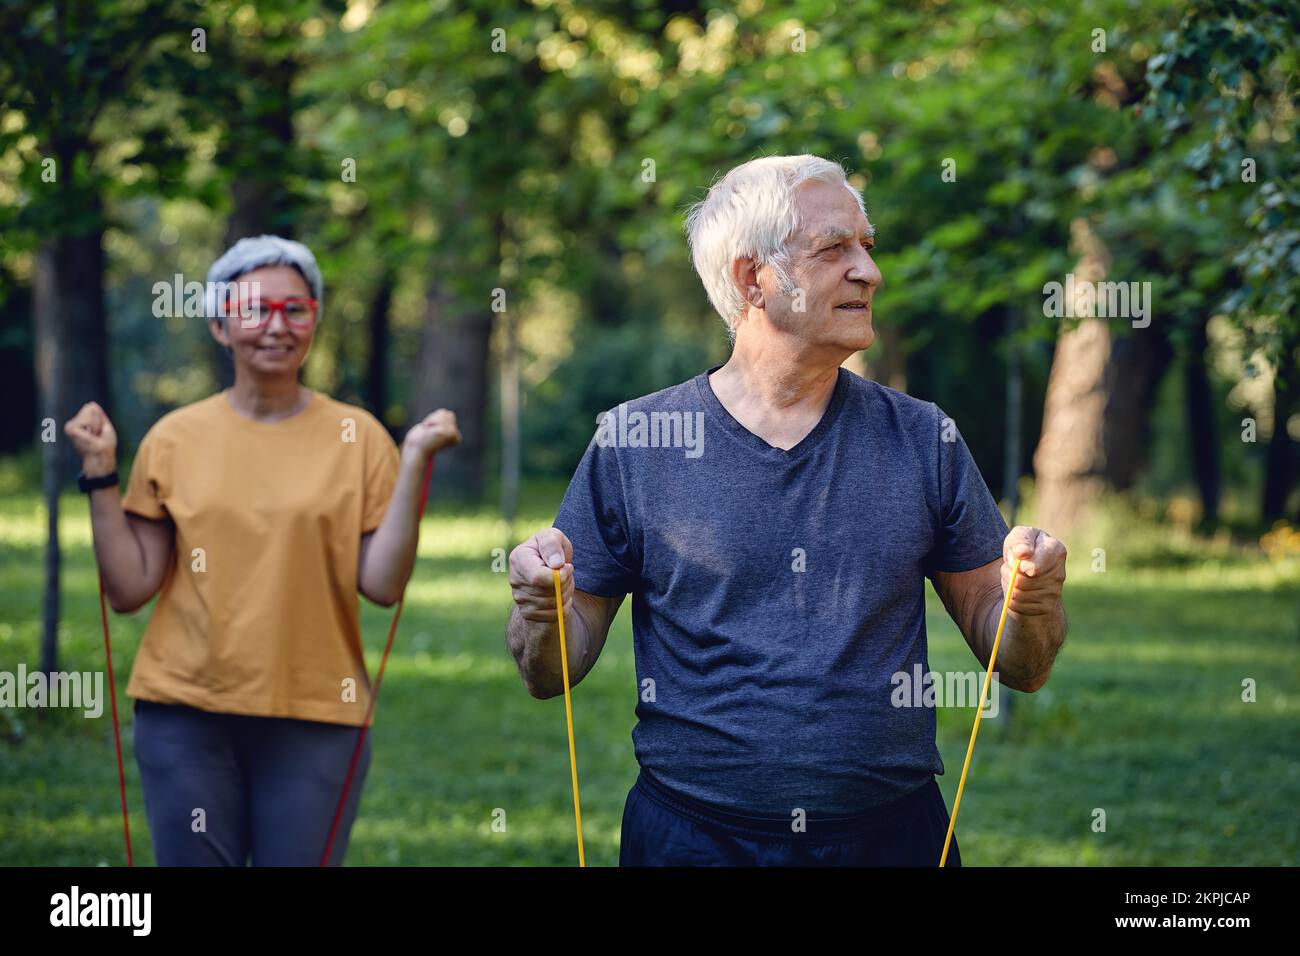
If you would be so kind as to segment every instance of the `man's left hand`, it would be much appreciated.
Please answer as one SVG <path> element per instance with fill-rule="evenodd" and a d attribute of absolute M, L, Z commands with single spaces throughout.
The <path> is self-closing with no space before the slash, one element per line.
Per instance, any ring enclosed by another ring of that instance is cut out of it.
<path fill-rule="evenodd" d="M 1067 550 L 1064 544 L 1044 530 L 1026 526 L 1015 526 L 1005 538 L 1001 571 L 1002 590 L 1005 597 L 1010 580 L 1012 563 L 1016 557 L 1021 559 L 1020 568 L 1010 606 L 1010 613 L 1024 618 L 1052 613 L 1059 605 L 1066 573 Z"/>

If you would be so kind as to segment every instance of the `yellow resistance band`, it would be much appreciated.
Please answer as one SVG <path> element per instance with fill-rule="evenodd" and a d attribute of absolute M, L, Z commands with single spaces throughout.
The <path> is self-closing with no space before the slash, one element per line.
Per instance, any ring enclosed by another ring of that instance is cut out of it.
<path fill-rule="evenodd" d="M 561 578 L 559 570 L 553 570 L 559 629 L 561 658 L 568 737 L 579 860 L 579 867 L 585 867 L 585 862 L 574 739 L 569 674 L 567 662 L 567 645 L 563 609 Z"/>
<path fill-rule="evenodd" d="M 955 822 L 960 804 L 980 722 L 994 667 L 1000 641 L 1009 609 L 1010 600 L 1014 590 L 1020 566 L 1020 559 L 1016 558 L 1013 563 L 1006 597 L 996 632 L 988 666 L 963 767 L 939 866 L 944 868 L 955 826 Z"/>

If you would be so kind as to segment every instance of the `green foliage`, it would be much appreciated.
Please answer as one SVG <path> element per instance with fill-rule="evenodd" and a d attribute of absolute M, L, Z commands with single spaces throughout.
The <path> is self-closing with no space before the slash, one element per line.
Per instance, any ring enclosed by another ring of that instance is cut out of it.
<path fill-rule="evenodd" d="M 666 384 L 684 381 L 704 370 L 709 356 L 698 342 L 666 336 L 654 327 L 628 324 L 598 335 L 580 335 L 580 344 L 549 376 L 532 390 L 524 414 L 527 425 L 524 450 L 527 474 L 567 477 L 595 433 L 598 416 L 631 398 L 656 391 Z"/>
<path fill-rule="evenodd" d="M 0 12 L 0 101 L 21 120 L 0 126 L 0 152 L 18 160 L 17 194 L 0 206 L 0 226 L 10 255 L 53 235 L 80 235 L 103 225 L 100 196 L 181 195 L 188 148 L 174 116 L 165 121 L 148 107 L 192 86 L 198 74 L 195 60 L 188 55 L 191 25 L 199 21 L 201 5 L 181 0 L 116 0 L 110 3 L 73 2 L 6 5 Z M 100 152 L 109 146 L 126 146 L 110 161 Z M 49 181 L 45 161 L 53 160 L 54 182 Z"/>
<path fill-rule="evenodd" d="M 1282 0 L 1196 0 L 1188 5 L 1176 28 L 1163 34 L 1160 52 L 1148 61 L 1149 105 L 1152 118 L 1161 122 L 1162 144 L 1175 151 L 1190 174 L 1200 213 L 1209 213 L 1213 198 L 1226 198 L 1228 252 L 1241 280 L 1221 303 L 1274 363 L 1300 340 L 1300 156 L 1295 143 L 1297 105 L 1294 86 L 1300 61 L 1300 6 Z"/>
<path fill-rule="evenodd" d="M 904 5 L 868 0 L 847 16 L 823 0 L 786 4 L 569 1 L 516 7 L 468 0 L 391 0 L 377 5 L 285 0 L 264 3 L 115 0 L 100 5 L 35 3 L 0 14 L 0 91 L 13 114 L 0 127 L 0 169 L 14 177 L 0 211 L 6 265 L 0 283 L 22 283 L 35 240 L 58 230 L 80 230 L 101 215 L 87 197 L 102 193 L 111 231 L 110 326 L 138 420 L 211 381 L 209 344 L 194 328 L 159 330 L 138 292 L 177 268 L 199 274 L 220 250 L 234 182 L 252 177 L 267 188 L 268 219 L 314 247 L 325 269 L 330 305 L 307 375 L 312 385 L 359 401 L 370 355 L 368 311 L 384 286 L 392 289 L 391 409 L 402 418 L 429 301 L 480 311 L 499 287 L 524 333 L 557 323 L 539 289 L 572 301 L 586 349 L 619 351 L 621 325 L 643 328 L 648 341 L 682 342 L 714 358 L 720 328 L 688 263 L 682 214 L 723 171 L 755 155 L 811 151 L 843 161 L 865 192 L 884 276 L 876 322 L 905 354 L 909 391 L 962 413 L 994 486 L 1001 457 L 1004 365 L 1010 346 L 1030 360 L 1025 407 L 1038 409 L 1059 321 L 1042 315 L 1043 283 L 1062 279 L 1079 259 L 1071 228 L 1084 223 L 1107 247 L 1114 279 L 1153 282 L 1156 334 L 1183 350 L 1206 315 L 1224 309 L 1275 359 L 1296 330 L 1297 229 L 1294 5 L 1270 0 L 1092 0 L 1068 7 L 961 0 Z M 528 465 L 549 472 L 580 453 L 602 382 L 566 381 L 583 400 L 557 401 L 547 388 L 526 396 Z M 66 191 L 42 188 L 39 164 L 59 135 L 75 148 Z M 673 383 L 645 374 L 598 403 Z M 525 382 L 558 359 L 526 354 Z M 668 362 L 645 366 L 657 376 L 702 370 Z M 179 249 L 155 239 L 160 229 L 181 223 Z M 1241 182 L 1240 159 L 1257 160 L 1257 183 Z M 207 30 L 207 54 L 191 52 L 193 28 Z M 602 367 L 573 357 L 574 375 L 598 375 Z M 355 161 L 355 183 L 340 175 L 346 161 Z"/>

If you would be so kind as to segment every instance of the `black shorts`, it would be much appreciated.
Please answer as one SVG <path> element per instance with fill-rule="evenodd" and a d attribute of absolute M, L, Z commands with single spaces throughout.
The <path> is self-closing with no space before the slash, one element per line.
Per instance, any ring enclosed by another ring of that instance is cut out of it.
<path fill-rule="evenodd" d="M 937 782 L 933 778 L 911 793 L 856 817 L 807 818 L 802 832 L 795 831 L 795 818 L 755 817 L 726 812 L 669 790 L 643 770 L 628 794 L 622 819 L 620 866 L 938 866 L 950 818 Z M 955 832 L 946 866 L 962 865 Z"/>

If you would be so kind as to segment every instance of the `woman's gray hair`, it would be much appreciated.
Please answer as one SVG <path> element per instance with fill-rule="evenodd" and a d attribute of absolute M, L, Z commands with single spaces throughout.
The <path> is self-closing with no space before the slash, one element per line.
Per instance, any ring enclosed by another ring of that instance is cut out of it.
<path fill-rule="evenodd" d="M 262 267 L 281 265 L 293 267 L 303 276 L 317 302 L 317 317 L 323 310 L 323 282 L 321 272 L 314 256 L 308 247 L 302 243 L 273 235 L 260 235 L 239 240 L 214 262 L 207 274 L 206 293 L 207 315 L 212 318 L 219 317 L 218 303 L 226 300 L 218 291 L 246 273 Z"/>

